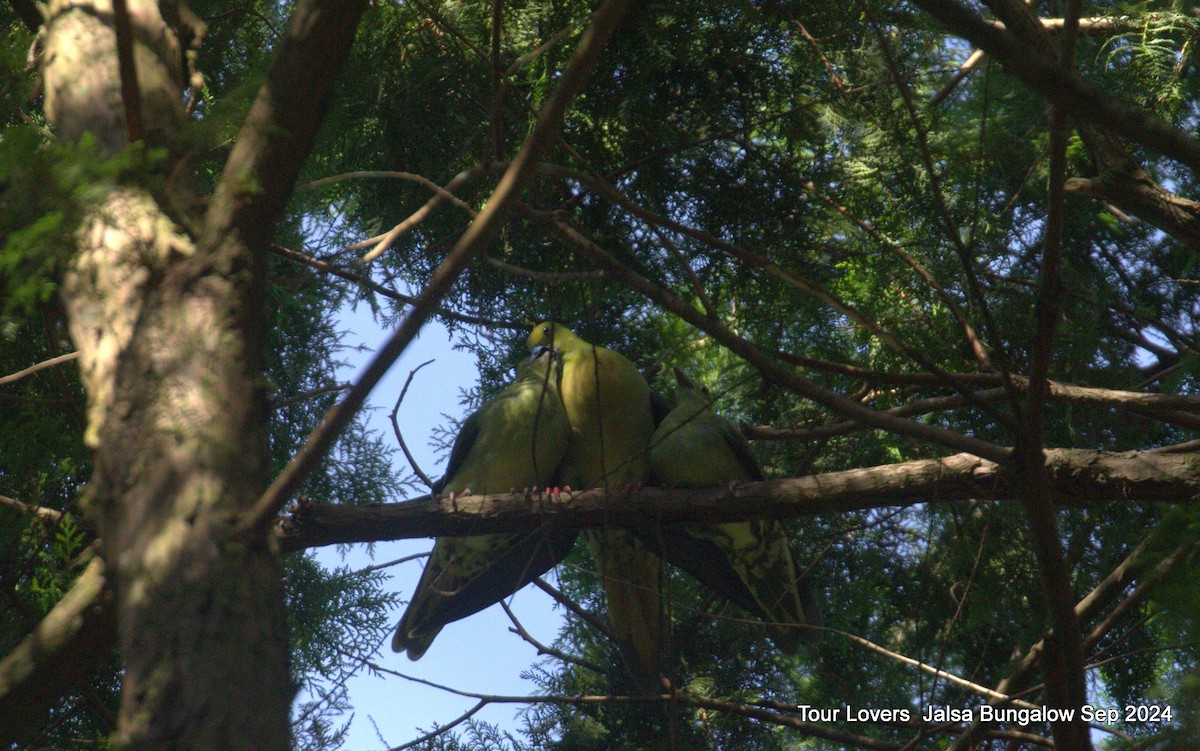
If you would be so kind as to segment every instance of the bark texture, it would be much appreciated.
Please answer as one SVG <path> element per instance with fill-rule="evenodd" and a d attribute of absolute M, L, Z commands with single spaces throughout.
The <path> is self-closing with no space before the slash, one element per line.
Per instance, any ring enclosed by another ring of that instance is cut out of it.
<path fill-rule="evenodd" d="M 195 197 L 154 193 L 136 184 L 118 185 L 86 210 L 76 233 L 77 248 L 61 290 L 88 397 L 87 445 L 95 451 L 95 470 L 85 498 L 115 582 L 119 643 L 125 662 L 117 745 L 137 749 L 287 749 L 290 743 L 289 708 L 292 699 L 280 568 L 271 536 L 247 533 L 238 525 L 267 485 L 266 400 L 261 385 L 265 248 L 322 119 L 337 71 L 345 59 L 364 4 L 300 3 L 279 45 L 280 53 L 255 104 L 208 217 L 189 217 L 168 207 L 198 205 Z M 149 144 L 171 146 L 182 117 L 182 49 L 204 31 L 182 5 L 131 0 L 115 10 L 109 0 L 54 0 L 48 16 L 45 63 L 46 113 L 64 140 L 78 140 L 91 133 L 106 156 L 122 150 L 130 133 L 144 133 Z M 129 35 L 118 45 L 117 21 L 128 25 Z M 137 108 L 137 127 L 130 127 L 127 108 Z"/>
<path fill-rule="evenodd" d="M 1020 474 L 1002 465 L 967 454 L 727 487 L 675 490 L 647 487 L 629 492 L 606 493 L 599 489 L 560 497 L 507 494 L 450 498 L 429 497 L 393 504 L 358 507 L 319 505 L 300 506 L 276 524 L 276 533 L 285 552 L 323 545 L 530 530 L 539 526 L 611 526 L 637 528 L 650 523 L 649 512 L 660 523 L 695 522 L 712 523 L 759 518 L 786 518 L 808 513 L 832 513 L 933 502 L 943 503 L 1017 499 L 1023 489 Z M 1059 505 L 1082 506 L 1101 501 L 1192 503 L 1200 496 L 1200 476 L 1194 454 L 1048 449 L 1046 453 L 1047 494 Z"/>

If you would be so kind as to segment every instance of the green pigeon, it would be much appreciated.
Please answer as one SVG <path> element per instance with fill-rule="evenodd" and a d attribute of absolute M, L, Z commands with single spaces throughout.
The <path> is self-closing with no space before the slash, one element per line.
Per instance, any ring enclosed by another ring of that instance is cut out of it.
<path fill-rule="evenodd" d="M 816 601 L 803 578 L 797 573 L 782 526 L 776 520 L 756 520 L 712 525 L 678 525 L 666 527 L 643 539 L 671 562 L 750 613 L 765 621 L 773 641 L 783 650 L 790 653 L 797 651 L 800 639 L 814 643 L 820 639 L 822 619 Z M 763 473 L 742 433 L 711 409 L 712 399 L 707 389 L 690 381 L 680 369 L 675 369 L 678 386 L 675 408 L 663 420 L 650 440 L 649 457 L 651 478 L 655 484 L 666 487 L 694 488 L 764 480 Z"/>
<path fill-rule="evenodd" d="M 517 379 L 465 420 L 452 448 L 446 475 L 432 490 L 450 495 L 503 493 L 522 488 L 541 487 L 550 481 L 566 454 L 570 438 L 570 426 L 559 396 L 554 352 L 543 348 L 517 365 Z M 444 625 L 477 612 L 505 598 L 560 562 L 570 551 L 579 533 L 575 529 L 496 534 L 438 538 L 416 589 L 393 637 L 392 650 L 405 651 L 410 659 L 419 660 Z"/>
<path fill-rule="evenodd" d="M 534 327 L 527 341 L 529 348 L 551 347 L 559 353 L 561 377 L 560 391 L 572 436 L 565 463 L 584 488 L 622 489 L 643 484 L 648 473 L 647 446 L 654 427 L 649 386 L 634 364 L 617 352 L 585 341 L 557 322 L 545 321 Z M 662 665 L 663 610 L 660 591 L 662 561 L 626 530 L 613 529 L 589 532 L 587 536 L 597 560 L 605 591 L 609 616 L 616 637 L 631 658 L 642 684 L 652 690 L 657 688 Z"/>

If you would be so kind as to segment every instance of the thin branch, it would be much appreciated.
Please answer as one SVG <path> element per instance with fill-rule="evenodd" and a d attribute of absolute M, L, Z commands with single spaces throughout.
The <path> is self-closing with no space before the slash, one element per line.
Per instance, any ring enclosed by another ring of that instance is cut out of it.
<path fill-rule="evenodd" d="M 1075 606 L 1076 617 L 1082 622 L 1091 618 L 1104 606 L 1118 596 L 1139 572 L 1142 565 L 1141 559 L 1152 547 L 1151 543 L 1160 532 L 1153 532 L 1145 538 L 1103 579 L 1083 598 Z M 1046 634 L 1043 639 L 1034 644 L 1015 660 L 1017 667 L 997 685 L 996 692 L 1012 695 L 1028 682 L 1028 676 L 1039 663 L 1047 648 Z M 1195 540 L 1178 547 L 1157 564 L 1147 578 L 1156 583 L 1162 580 L 1174 565 L 1185 559 L 1187 554 L 1195 545 Z M 952 743 L 947 751 L 962 751 L 970 747 L 973 740 L 982 729 L 982 721 L 974 720 L 963 734 Z M 1104 632 L 1095 628 L 1085 643 L 1085 648 L 1091 649 L 1111 626 L 1110 619 L 1106 619 Z M 1138 602 L 1149 592 L 1148 586 L 1138 596 Z"/>
<path fill-rule="evenodd" d="M 922 671 L 934 676 L 948 681 L 992 700 L 1025 708 L 1037 708 L 1034 704 L 1016 699 L 1011 696 L 993 690 L 918 660 L 887 649 L 858 635 L 834 629 L 825 628 L 824 631 L 837 634 L 888 658 L 909 666 L 915 667 Z"/>
<path fill-rule="evenodd" d="M 857 364 L 834 362 L 783 351 L 775 351 L 774 356 L 784 362 L 802 367 L 863 380 L 873 384 L 920 385 L 939 385 L 945 382 L 943 378 L 928 372 L 890 372 L 877 370 Z M 944 377 L 962 386 L 995 386 L 1003 384 L 1003 377 L 997 373 L 954 373 L 946 372 Z"/>
<path fill-rule="evenodd" d="M 716 308 L 710 298 L 692 266 L 680 250 L 670 238 L 661 226 L 654 224 L 650 224 L 651 230 L 668 251 L 675 259 L 691 285 L 692 293 L 701 304 L 706 314 L 713 317 L 718 315 Z"/>
<path fill-rule="evenodd" d="M 33 515 L 46 522 L 52 524 L 58 524 L 62 519 L 63 513 L 57 510 L 51 508 L 29 504 L 7 496 L 0 495 L 0 506 L 8 507 L 23 515 Z"/>
<path fill-rule="evenodd" d="M 447 201 L 464 210 L 473 220 L 476 216 L 476 211 L 469 205 L 451 192 L 479 174 L 480 170 L 463 170 L 443 187 L 418 174 L 400 171 L 356 171 L 320 179 L 307 184 L 306 189 L 348 179 L 380 178 L 389 179 L 400 179 L 418 183 L 430 189 L 434 194 L 424 205 L 383 235 L 353 245 L 345 250 L 355 249 L 372 245 L 372 249 L 357 262 L 360 266 L 376 259 L 404 234 L 414 228 L 427 218 L 442 202 Z"/>
<path fill-rule="evenodd" d="M 449 191 L 484 172 L 482 168 L 477 167 L 462 171 L 445 186 L 438 186 L 422 176 L 401 172 L 352 172 L 320 179 L 306 185 L 308 187 L 330 182 L 357 177 L 394 177 L 400 179 L 409 179 L 432 187 L 435 194 L 419 209 L 386 233 L 367 238 L 347 246 L 331 254 L 337 255 L 373 247 L 395 233 L 402 233 L 420 223 L 435 208 L 445 200 L 462 203 L 473 219 L 476 211 Z"/>
<path fill-rule="evenodd" d="M 1183 561 L 1196 545 L 1196 541 L 1191 541 L 1181 545 L 1160 560 L 1149 574 L 1140 578 L 1134 590 L 1117 605 L 1083 640 L 1084 649 L 1089 650 L 1095 647 L 1125 616 L 1143 603 L 1151 591 L 1155 587 L 1178 565 Z"/>
<path fill-rule="evenodd" d="M 853 421 L 843 421 L 836 424 L 782 429 L 765 426 L 746 426 L 741 429 L 747 439 L 780 441 L 785 440 L 822 440 L 871 428 Z M 900 417 L 925 414 L 968 406 L 971 402 L 960 394 L 916 400 L 897 407 L 881 411 L 881 413 Z M 974 399 L 980 401 L 1001 398 L 1007 393 L 1002 387 L 973 393 Z"/>
<path fill-rule="evenodd" d="M 550 656 L 568 664 L 572 664 L 598 674 L 608 674 L 610 671 L 601 666 L 543 644 L 531 635 L 520 622 L 505 601 L 501 599 L 499 603 L 513 625 L 510 631 L 535 648 L 539 656 Z"/>
<path fill-rule="evenodd" d="M 1054 402 L 1091 405 L 1111 408 L 1194 429 L 1200 429 L 1200 397 L 1188 395 L 1157 394 L 1092 387 L 1049 381 L 1048 399 Z M 854 421 L 845 421 L 833 424 L 808 427 L 778 428 L 767 426 L 748 426 L 742 429 L 747 438 L 762 440 L 818 440 L 869 429 L 869 427 Z M 901 417 L 972 406 L 978 402 L 995 400 L 1006 395 L 1007 389 L 995 388 L 970 393 L 970 399 L 962 394 L 919 399 L 879 413 Z M 1024 376 L 1012 375 L 1011 382 L 1020 391 L 1028 390 L 1031 381 Z M 890 374 L 878 374 L 883 381 Z M 896 374 L 903 381 L 905 374 Z M 1000 380 L 1000 376 L 991 376 L 995 380 Z"/>
<path fill-rule="evenodd" d="M 800 21 L 791 14 L 788 14 L 788 19 L 819 59 L 826 71 L 832 84 L 838 93 L 844 100 L 848 99 L 847 84 L 824 53 L 817 41 Z"/>
<path fill-rule="evenodd" d="M 843 205 L 821 191 L 811 182 L 805 182 L 801 184 L 808 192 L 817 197 L 869 235 L 890 252 L 896 255 L 931 287 L 956 318 L 976 358 L 985 369 L 993 369 L 990 359 L 977 333 L 959 304 L 932 274 L 900 246 L 886 237 L 867 221 L 859 217 Z"/>
<path fill-rule="evenodd" d="M 781 712 L 768 710 L 760 707 L 691 694 L 680 693 L 676 699 L 698 707 L 748 717 L 795 729 L 807 735 L 832 741 L 839 744 L 877 751 L 902 751 L 902 746 L 894 743 L 802 720 Z"/>
<path fill-rule="evenodd" d="M 946 429 L 889 416 L 868 408 L 812 381 L 779 364 L 757 347 L 743 339 L 721 322 L 700 312 L 670 291 L 648 280 L 601 248 L 557 215 L 521 206 L 521 213 L 544 224 L 573 245 L 590 255 L 616 279 L 655 302 L 661 307 L 711 335 L 734 353 L 755 367 L 766 380 L 805 396 L 840 414 L 865 424 L 939 445 L 970 452 L 993 461 L 1007 461 L 1007 450 L 985 441 Z M 917 353 L 920 360 L 926 359 Z"/>
<path fill-rule="evenodd" d="M 230 153 L 204 216 L 200 246 L 241 255 L 246 247 L 254 254 L 267 247 L 294 189 L 295 180 L 331 102 L 336 80 L 352 44 L 366 1 L 343 2 L 314 0 L 297 6 L 277 47 L 278 51 Z"/>
<path fill-rule="evenodd" d="M 86 678 L 93 666 L 117 644 L 117 630 L 114 596 L 108 572 L 101 558 L 95 555 L 82 574 L 63 597 L 24 640 L 0 660 L 0 743 L 5 746 L 16 740 L 20 732 L 60 702 L 60 697 Z"/>
<path fill-rule="evenodd" d="M 489 704 L 490 702 L 486 700 L 480 700 L 471 708 L 453 720 L 418 738 L 396 747 L 394 747 L 389 751 L 402 751 L 422 744 L 429 740 L 440 736 L 469 719 Z"/>
<path fill-rule="evenodd" d="M 568 24 L 536 48 L 517 59 L 504 71 L 505 76 L 509 77 L 556 45 L 567 36 L 575 31 L 579 26 L 580 22 L 573 22 Z"/>
<path fill-rule="evenodd" d="M 537 271 L 513 265 L 490 256 L 483 256 L 484 262 L 493 267 L 510 274 L 544 283 L 553 284 L 568 282 L 584 282 L 597 281 L 602 279 L 606 276 L 602 270 L 579 271 L 569 272 L 549 272 Z"/>
<path fill-rule="evenodd" d="M 1140 31 L 1160 17 L 1168 17 L 1174 15 L 1170 13 L 1150 13 L 1139 16 L 1136 20 L 1127 17 L 1096 17 L 1079 19 L 1077 28 L 1080 33 L 1095 34 L 1107 32 Z M 985 57 L 984 50 L 976 49 L 962 64 L 952 77 L 930 101 L 929 108 L 934 109 L 972 72 Z M 1066 23 L 1066 19 L 1058 18 L 1039 18 L 1041 23 L 1048 31 L 1060 31 Z M 1005 30 L 1003 22 L 985 18 L 985 22 L 1000 30 Z"/>
<path fill-rule="evenodd" d="M 1012 370 L 1000 332 L 991 313 L 987 298 L 979 281 L 975 260 L 953 219 L 942 189 L 941 179 L 930 149 L 926 130 L 918 112 L 906 79 L 901 74 L 887 39 L 878 25 L 872 22 L 872 27 L 895 85 L 900 94 L 914 131 L 934 202 L 941 220 L 942 232 L 957 254 L 967 282 L 967 289 L 983 321 L 1000 371 L 1008 375 Z M 990 357 L 977 337 L 968 335 L 975 357 L 986 367 L 990 365 Z M 1015 394 L 1011 393 L 1010 398 L 1014 412 L 1020 412 Z"/>
<path fill-rule="evenodd" d="M 41 370 L 78 359 L 80 353 L 77 351 L 51 358 L 8 375 L 0 377 L 0 386 L 18 381 Z"/>
<path fill-rule="evenodd" d="M 935 96 L 929 101 L 928 110 L 936 109 L 979 64 L 985 58 L 985 53 L 981 50 L 974 50 L 970 56 L 963 62 L 951 78 Z"/>
<path fill-rule="evenodd" d="M 380 564 L 374 564 L 355 571 L 356 574 L 362 574 L 369 573 L 405 563 L 411 561 L 429 557 L 432 551 L 426 551 L 421 553 L 412 554 Z"/>
<path fill-rule="evenodd" d="M 469 49 L 483 62 L 487 64 L 489 59 L 487 54 L 467 36 L 430 6 L 422 0 L 409 0 L 423 12 L 437 25 Z"/>
<path fill-rule="evenodd" d="M 333 384 L 313 389 L 286 399 L 272 399 L 271 403 L 273 408 L 278 409 L 308 400 L 325 394 L 345 391 L 352 387 L 352 384 L 348 383 Z"/>
<path fill-rule="evenodd" d="M 405 456 L 414 472 L 424 483 L 431 490 L 435 484 L 423 471 L 408 448 L 403 438 L 398 422 L 398 411 L 416 373 L 421 369 L 435 361 L 431 359 L 422 363 L 410 371 L 403 387 L 398 397 L 390 418 L 397 440 Z"/>
<path fill-rule="evenodd" d="M 625 209 L 635 217 L 659 227 L 664 227 L 697 240 L 753 267 L 761 269 L 781 281 L 815 297 L 825 304 L 859 324 L 890 347 L 908 357 L 929 372 L 942 378 L 942 382 L 957 388 L 947 374 L 920 352 L 886 330 L 872 318 L 843 300 L 815 281 L 804 277 L 760 254 L 740 247 L 710 233 L 693 228 L 644 208 L 628 199 L 614 186 L 600 178 L 556 165 L 541 166 L 547 173 L 579 181 Z M 526 215 L 542 221 L 574 245 L 592 253 L 608 254 L 573 228 L 559 215 L 524 208 Z M 705 319 L 716 322 L 716 317 L 706 311 Z M 638 275 L 622 265 L 633 277 Z M 1004 420 L 1005 415 L 997 414 L 997 419 Z"/>
<path fill-rule="evenodd" d="M 992 26 L 974 11 L 953 0 L 915 0 L 915 4 L 933 16 L 950 31 L 984 50 L 1002 64 L 1007 72 L 1050 101 L 1064 108 L 1067 113 L 1100 126 L 1200 171 L 1200 142 L 1149 112 L 1130 105 L 1113 97 L 1075 72 L 1064 69 L 1057 59 L 1018 41 L 1013 35 Z"/>
<path fill-rule="evenodd" d="M 878 751 L 900 751 L 901 747 L 896 744 L 798 719 L 782 712 L 772 711 L 758 706 L 742 704 L 685 693 L 650 694 L 634 696 L 612 695 L 561 695 L 527 696 L 498 695 L 466 691 L 412 676 L 371 663 L 367 663 L 371 669 L 463 697 L 477 699 L 482 703 L 559 704 L 581 706 L 611 704 L 642 705 L 682 701 L 695 706 L 762 720 L 795 729 L 809 735 Z"/>
<path fill-rule="evenodd" d="M 618 641 L 605 622 L 593 614 L 585 610 L 559 590 L 549 583 L 542 577 L 538 577 L 533 580 L 534 585 L 550 596 L 558 603 L 614 642 Z"/>
<path fill-rule="evenodd" d="M 326 273 L 342 278 L 364 287 L 388 299 L 410 305 L 418 298 L 408 295 L 402 294 L 380 284 L 369 278 L 290 249 L 271 244 L 270 250 L 277 255 Z M 485 318 L 457 312 L 439 305 L 435 310 L 437 314 L 445 318 L 468 324 L 490 328 L 523 331 L 529 327 L 523 322 L 516 322 Z"/>
<path fill-rule="evenodd" d="M 320 425 L 310 435 L 304 446 L 256 503 L 253 512 L 239 525 L 245 530 L 264 529 L 314 469 L 387 370 L 419 332 L 425 321 L 461 274 L 494 234 L 510 208 L 534 173 L 538 156 L 549 144 L 561 124 L 567 109 L 585 84 L 605 42 L 630 4 L 630 0 L 609 0 L 597 14 L 592 25 L 585 33 L 557 88 L 542 110 L 533 131 L 493 192 L 485 208 L 466 230 L 415 301 L 410 312 L 390 339 L 380 350 L 359 381 L 342 402 L 332 408 Z"/>

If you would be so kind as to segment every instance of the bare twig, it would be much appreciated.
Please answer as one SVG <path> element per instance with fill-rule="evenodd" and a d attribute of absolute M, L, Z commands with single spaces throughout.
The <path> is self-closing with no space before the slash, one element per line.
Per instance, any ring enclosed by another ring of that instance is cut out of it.
<path fill-rule="evenodd" d="M 79 357 L 79 352 L 77 351 L 51 358 L 8 375 L 0 377 L 0 386 L 18 381 L 41 370 L 48 368 L 67 362 L 75 360 Z"/>
<path fill-rule="evenodd" d="M 390 418 L 397 440 L 405 456 L 414 472 L 428 488 L 433 488 L 435 484 L 423 471 L 420 467 L 404 441 L 397 417 L 399 409 L 416 373 L 421 369 L 435 361 L 431 359 L 422 363 L 410 371 L 403 387 L 398 397 Z"/>
<path fill-rule="evenodd" d="M 1011 696 L 998 692 L 976 683 L 972 682 L 923 662 L 885 648 L 860 636 L 839 630 L 826 628 L 822 630 L 839 635 L 865 647 L 870 650 L 903 664 L 915 667 L 938 678 L 943 679 L 993 700 L 1012 705 L 1027 708 L 1035 708 L 1035 705 L 1016 699 Z"/>
<path fill-rule="evenodd" d="M 348 251 L 371 247 L 371 251 L 358 260 L 359 264 L 367 263 L 378 257 L 402 235 L 421 223 L 442 202 L 447 201 L 461 208 L 473 219 L 476 215 L 475 209 L 451 192 L 481 173 L 481 169 L 469 169 L 461 172 L 449 181 L 445 186 L 441 186 L 425 177 L 414 173 L 399 171 L 353 171 L 318 179 L 306 184 L 298 189 L 310 189 L 346 180 L 357 179 L 399 179 L 417 183 L 431 190 L 434 194 L 423 206 L 386 233 L 354 244 L 342 250 Z"/>
<path fill-rule="evenodd" d="M 449 722 L 439 726 L 432 731 L 411 741 L 393 748 L 389 751 L 403 751 L 421 744 L 427 741 L 442 735 L 472 717 L 490 703 L 488 700 L 480 700 L 473 707 Z"/>
<path fill-rule="evenodd" d="M 551 656 L 565 663 L 571 664 L 599 674 L 606 674 L 610 672 L 602 666 L 592 663 L 549 646 L 544 645 L 530 634 L 520 622 L 505 601 L 501 600 L 500 605 L 514 626 L 509 630 L 516 634 L 536 649 L 539 655 Z"/>
<path fill-rule="evenodd" d="M 323 272 L 334 275 L 360 285 L 386 298 L 410 305 L 417 299 L 413 296 L 402 294 L 380 284 L 369 278 L 299 252 L 273 244 L 270 248 L 273 253 Z M 445 318 L 472 325 L 476 325 L 494 329 L 525 330 L 528 326 L 523 322 L 516 322 L 491 319 L 461 313 L 438 305 L 436 309 L 437 314 Z"/>
<path fill-rule="evenodd" d="M 806 278 L 760 254 L 729 242 L 711 233 L 696 229 L 646 209 L 628 199 L 614 186 L 600 178 L 556 165 L 543 165 L 542 169 L 547 173 L 580 181 L 603 196 L 623 207 L 634 216 L 655 226 L 667 228 L 710 246 L 755 268 L 761 269 L 775 278 L 812 296 L 859 324 L 890 347 L 906 356 L 951 387 L 958 388 L 948 374 L 913 347 L 884 329 L 878 322 L 836 295 L 814 280 Z M 602 253 L 608 254 L 575 230 L 559 215 L 525 208 L 526 214 L 551 226 L 560 235 L 578 247 L 586 250 L 588 245 Z M 715 321 L 716 317 L 706 313 L 705 319 Z M 1005 416 L 997 414 L 997 418 L 1003 420 Z"/>
<path fill-rule="evenodd" d="M 606 635 L 610 639 L 616 641 L 615 636 L 603 621 L 591 613 L 585 610 L 559 590 L 549 583 L 542 577 L 538 577 L 533 580 L 534 585 L 549 595 L 557 602 L 601 633 Z"/>
<path fill-rule="evenodd" d="M 426 551 L 410 555 L 379 564 L 375 564 L 360 569 L 355 573 L 369 573 L 416 560 L 429 557 L 432 551 Z"/>
<path fill-rule="evenodd" d="M 1050 401 L 1112 408 L 1187 427 L 1200 428 L 1200 418 L 1195 413 L 1200 410 L 1200 397 L 1188 395 L 1157 394 L 1074 385 L 1051 381 L 1048 396 Z M 845 421 L 834 424 L 807 427 L 779 428 L 764 426 L 748 426 L 742 429 L 747 438 L 762 440 L 817 440 L 868 429 L 866 425 L 853 421 Z M 920 399 L 880 412 L 900 417 L 970 406 L 979 401 L 989 401 L 1003 397 L 1006 389 L 994 388 L 971 393 L 972 399 L 967 399 L 961 394 Z M 1018 390 L 1027 390 L 1030 382 L 1027 377 L 1012 375 L 1011 380 Z M 885 380 L 889 374 L 879 374 Z"/>

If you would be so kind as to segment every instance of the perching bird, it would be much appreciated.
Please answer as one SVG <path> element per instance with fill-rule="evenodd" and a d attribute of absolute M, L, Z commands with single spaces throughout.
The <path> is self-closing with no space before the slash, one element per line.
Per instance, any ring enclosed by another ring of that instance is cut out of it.
<path fill-rule="evenodd" d="M 570 427 L 558 393 L 554 353 L 545 348 L 518 364 L 516 380 L 466 419 L 455 441 L 444 479 L 434 487 L 434 492 L 455 494 L 508 492 L 516 488 L 540 487 L 549 481 L 564 458 L 570 438 Z M 468 537 L 438 537 L 417 587 L 394 635 L 392 651 L 406 651 L 411 660 L 420 659 L 443 626 L 479 611 L 508 596 L 561 561 L 571 549 L 579 532 L 572 530 L 555 530 L 547 532 L 499 533 Z"/>
<path fill-rule="evenodd" d="M 773 641 L 784 651 L 795 652 L 801 639 L 815 643 L 822 635 L 818 629 L 800 629 L 788 624 L 820 626 L 822 620 L 815 601 L 802 577 L 798 577 L 781 524 L 773 520 L 757 520 L 704 526 L 694 525 L 664 528 L 646 540 L 670 561 L 747 611 L 766 621 Z M 649 444 L 650 476 L 657 485 L 690 488 L 764 480 L 764 475 L 741 432 L 711 410 L 712 399 L 706 389 L 691 382 L 677 367 L 677 405 L 658 427 Z"/>
<path fill-rule="evenodd" d="M 548 345 L 560 353 L 560 392 L 573 435 L 565 463 L 579 480 L 582 487 L 615 489 L 643 483 L 648 475 L 647 445 L 653 430 L 649 386 L 633 363 L 615 351 L 586 342 L 560 324 L 548 321 L 536 325 L 526 342 L 530 348 Z M 644 546 L 626 530 L 601 530 L 587 534 L 604 581 L 609 614 L 617 638 L 634 659 L 641 681 L 650 688 L 656 688 L 661 669 L 663 611 L 660 600 L 661 559 L 645 550 Z"/>

